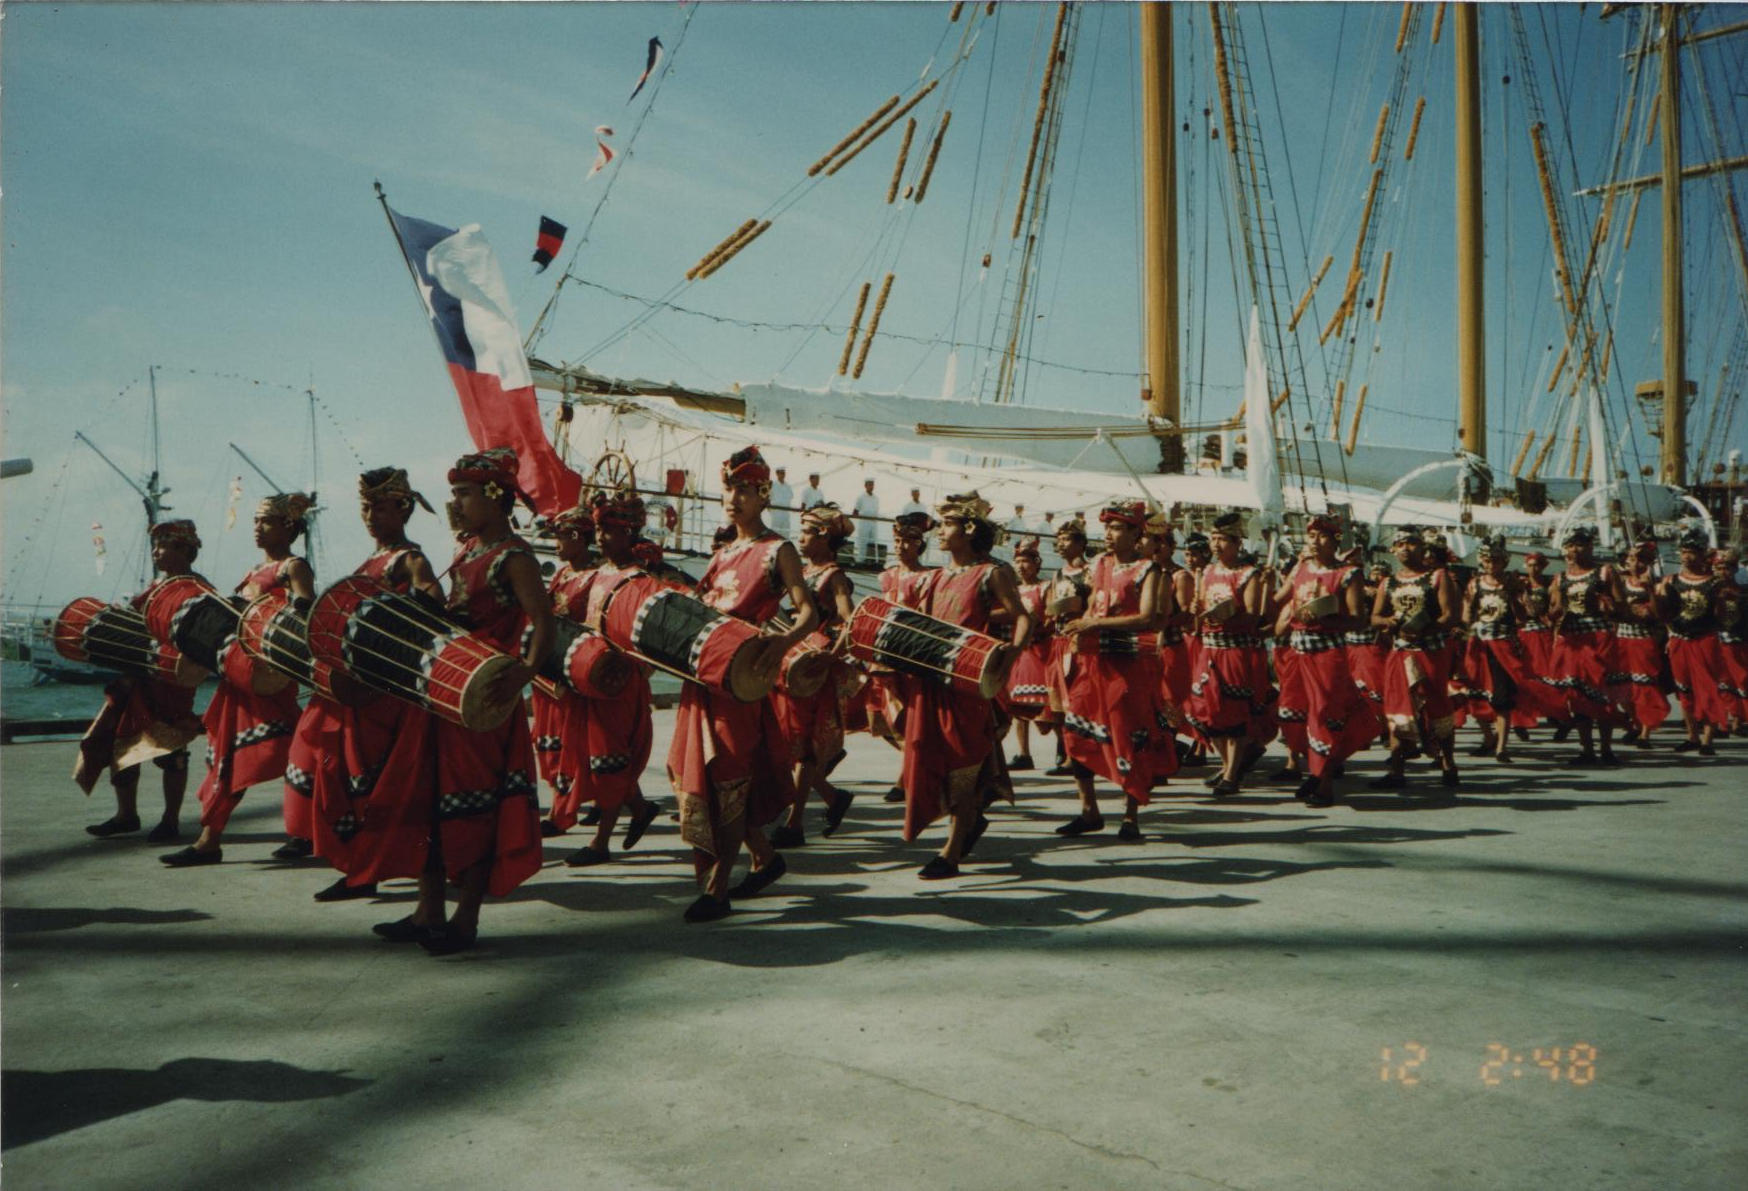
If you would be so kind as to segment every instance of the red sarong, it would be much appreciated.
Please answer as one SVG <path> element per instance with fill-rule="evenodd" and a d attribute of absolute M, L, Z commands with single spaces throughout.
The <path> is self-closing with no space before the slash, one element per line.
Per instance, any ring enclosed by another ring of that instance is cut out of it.
<path fill-rule="evenodd" d="M 1149 802 L 1149 791 L 1178 770 L 1173 733 L 1161 705 L 1159 668 L 1154 657 L 1081 653 L 1073 655 L 1074 669 L 1069 678 L 1063 740 L 1068 757 L 1116 786 L 1143 806 Z"/>
<path fill-rule="evenodd" d="M 1608 676 L 1620 669 L 1615 661 L 1615 636 L 1610 630 L 1555 634 L 1549 666 L 1541 681 L 1554 688 L 1564 702 L 1566 718 L 1587 718 L 1609 727 L 1623 727 L 1631 720 L 1618 688 L 1610 689 Z"/>
<path fill-rule="evenodd" d="M 667 766 L 681 807 L 681 837 L 696 850 L 714 855 L 719 827 L 744 816 L 749 828 L 762 828 L 793 804 L 796 796 L 788 744 L 769 700 L 744 704 L 725 694 L 717 694 L 692 682 L 683 685 Z"/>
<path fill-rule="evenodd" d="M 1677 698 L 1691 723 L 1695 725 L 1727 728 L 1733 716 L 1734 695 L 1716 635 L 1710 634 L 1696 638 L 1679 637 L 1672 632 L 1667 641 L 1667 650 L 1671 676 Z"/>
<path fill-rule="evenodd" d="M 1398 643 L 1385 659 L 1383 703 L 1385 716 L 1394 729 L 1412 728 L 1421 739 L 1449 740 L 1454 732 L 1453 707 L 1449 692 L 1449 679 L 1453 657 L 1449 644 L 1430 649 L 1410 648 Z"/>
<path fill-rule="evenodd" d="M 1669 681 L 1667 657 L 1654 638 L 1647 637 L 1617 637 L 1615 644 L 1615 672 L 1609 676 L 1611 686 L 1625 690 L 1633 722 L 1642 732 L 1647 733 L 1662 725 L 1670 715 L 1670 695 L 1672 687 Z"/>
<path fill-rule="evenodd" d="M 283 777 L 292 739 L 302 713 L 295 685 L 269 697 L 253 694 L 250 689 L 256 667 L 265 666 L 234 645 L 223 653 L 221 679 L 203 719 L 208 742 L 208 771 L 198 791 L 202 825 L 220 833 L 249 787 Z"/>
<path fill-rule="evenodd" d="M 89 795 L 106 767 L 117 773 L 154 759 L 182 751 L 202 730 L 201 720 L 191 713 L 195 691 L 175 684 L 126 676 L 105 686 L 105 703 L 81 739 L 74 771 L 75 782 Z"/>
<path fill-rule="evenodd" d="M 1300 666 L 1301 655 L 1289 645 L 1279 644 L 1275 648 L 1273 658 L 1279 693 L 1276 714 L 1283 743 L 1290 752 L 1302 755 L 1309 750 L 1307 727 L 1309 700 Z"/>
<path fill-rule="evenodd" d="M 910 841 L 974 792 L 985 801 L 997 796 L 1013 800 L 1013 791 L 999 745 L 1005 722 L 997 703 L 974 694 L 961 692 L 938 682 L 906 676 L 900 682 L 905 697 L 903 762 L 900 782 L 907 795 L 902 839 Z"/>
<path fill-rule="evenodd" d="M 1319 778 L 1351 756 L 1369 747 L 1379 734 L 1381 721 L 1371 701 L 1354 682 L 1347 660 L 1346 646 L 1303 653 L 1294 650 L 1296 679 L 1303 692 L 1306 714 L 1302 725 L 1306 736 L 1309 773 Z"/>
<path fill-rule="evenodd" d="M 1204 643 L 1198 651 L 1197 670 L 1184 716 L 1203 738 L 1242 737 L 1260 746 L 1272 741 L 1278 730 L 1274 708 L 1276 692 L 1270 683 L 1265 652 L 1259 647 L 1235 648 L 1212 648 Z"/>

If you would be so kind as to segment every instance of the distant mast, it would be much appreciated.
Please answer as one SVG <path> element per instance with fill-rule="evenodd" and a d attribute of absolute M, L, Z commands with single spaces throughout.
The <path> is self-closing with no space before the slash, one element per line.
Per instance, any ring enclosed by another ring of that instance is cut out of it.
<path fill-rule="evenodd" d="M 1182 425 L 1179 347 L 1178 268 L 1173 47 L 1170 3 L 1140 4 L 1142 67 L 1142 119 L 1145 329 L 1146 378 L 1142 394 L 1150 416 L 1167 420 L 1175 427 Z M 1183 471 L 1183 437 L 1177 433 L 1162 438 L 1162 471 L 1174 473 Z"/>
<path fill-rule="evenodd" d="M 1479 91 L 1478 4 L 1462 3 L 1455 5 L 1454 48 L 1455 55 L 1456 175 L 1456 270 L 1457 288 L 1458 422 L 1460 446 L 1483 460 L 1487 456 L 1483 286 L 1484 282 Z"/>
<path fill-rule="evenodd" d="M 1662 280 L 1663 416 L 1660 469 L 1663 483 L 1686 486 L 1686 387 L 1684 349 L 1685 331 L 1683 283 L 1679 36 L 1676 5 L 1661 6 L 1663 28 L 1660 61 L 1661 99 L 1661 155 L 1663 276 Z"/>

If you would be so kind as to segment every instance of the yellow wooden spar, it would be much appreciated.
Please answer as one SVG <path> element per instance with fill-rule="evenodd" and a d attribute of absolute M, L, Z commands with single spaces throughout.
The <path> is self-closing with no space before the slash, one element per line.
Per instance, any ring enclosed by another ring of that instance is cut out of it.
<path fill-rule="evenodd" d="M 860 327 L 861 321 L 871 289 L 871 282 L 865 281 L 861 287 L 850 326 L 848 331 L 837 371 L 839 376 L 848 374 L 849 365 Z"/>
<path fill-rule="evenodd" d="M 1385 102 L 1381 108 L 1376 125 L 1369 156 L 1369 163 L 1375 165 L 1378 159 L 1387 123 L 1390 107 L 1389 103 Z"/>
<path fill-rule="evenodd" d="M 908 155 L 917 126 L 916 120 L 912 117 L 907 119 L 905 131 L 897 155 L 885 200 L 888 205 L 893 204 L 897 197 L 903 171 L 908 159 Z"/>
<path fill-rule="evenodd" d="M 1529 450 L 1537 436 L 1536 431 L 1532 429 L 1527 433 L 1513 462 L 1512 469 L 1513 475 L 1521 475 L 1523 465 Z"/>
<path fill-rule="evenodd" d="M 1333 255 L 1327 255 L 1312 279 L 1306 291 L 1295 308 L 1287 325 L 1287 331 L 1293 332 L 1312 299 L 1321 281 L 1333 262 Z"/>
<path fill-rule="evenodd" d="M 1355 405 L 1352 422 L 1347 439 L 1344 445 L 1344 450 L 1347 455 L 1351 456 L 1356 448 L 1358 435 L 1369 386 L 1362 383 Z"/>
<path fill-rule="evenodd" d="M 1425 107 L 1425 96 L 1420 96 L 1417 101 L 1405 147 L 1404 160 L 1412 160 L 1420 126 Z"/>
<path fill-rule="evenodd" d="M 895 94 L 887 100 L 808 169 L 808 176 L 815 176 L 823 169 L 841 152 L 854 142 L 871 126 L 899 103 L 901 97 Z"/>
<path fill-rule="evenodd" d="M 895 273 L 888 272 L 885 277 L 858 354 L 852 375 L 853 378 L 860 378 L 863 372 L 866 359 L 875 336 L 895 278 Z"/>
<path fill-rule="evenodd" d="M 827 176 L 832 176 L 856 158 L 861 152 L 878 139 L 900 119 L 904 117 L 936 87 L 940 80 L 936 78 L 931 80 L 914 96 L 867 133 L 863 138 L 827 169 Z"/>
<path fill-rule="evenodd" d="M 1393 257 L 1393 251 L 1387 250 L 1384 254 L 1380 278 L 1375 298 L 1374 322 L 1380 322 L 1383 315 L 1388 284 Z"/>
<path fill-rule="evenodd" d="M 759 222 L 748 234 L 739 238 L 729 245 L 728 249 L 698 274 L 696 280 L 703 280 L 712 275 L 731 259 L 742 251 L 771 226 L 770 219 Z"/>
<path fill-rule="evenodd" d="M 928 186 L 948 128 L 953 112 L 949 109 L 943 113 L 941 121 L 934 137 L 919 178 L 915 186 L 914 202 L 920 204 L 926 196 Z"/>
<path fill-rule="evenodd" d="M 1340 435 L 1346 384 L 1346 378 L 1338 378 L 1334 396 L 1330 435 L 1331 441 L 1340 441 Z"/>
<path fill-rule="evenodd" d="M 757 226 L 758 220 L 755 218 L 747 220 L 704 255 L 686 274 L 688 280 L 695 279 L 700 272 L 713 263 L 736 241 L 749 234 Z"/>
<path fill-rule="evenodd" d="M 1031 193 L 1031 186 L 1050 98 L 1061 53 L 1061 45 L 1064 27 L 1068 13 L 1068 4 L 1059 4 L 1050 44 L 1049 53 L 1040 87 L 1039 98 L 1010 239 L 1018 239 Z"/>

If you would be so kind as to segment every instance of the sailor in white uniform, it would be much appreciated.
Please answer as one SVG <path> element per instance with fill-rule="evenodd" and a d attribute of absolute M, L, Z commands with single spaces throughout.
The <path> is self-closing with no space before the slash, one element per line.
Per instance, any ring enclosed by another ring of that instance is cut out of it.
<path fill-rule="evenodd" d="M 853 509 L 856 520 L 856 550 L 863 563 L 871 565 L 878 563 L 879 546 L 880 508 L 879 501 L 874 493 L 875 481 L 871 479 L 864 479 L 864 492 L 856 498 Z"/>

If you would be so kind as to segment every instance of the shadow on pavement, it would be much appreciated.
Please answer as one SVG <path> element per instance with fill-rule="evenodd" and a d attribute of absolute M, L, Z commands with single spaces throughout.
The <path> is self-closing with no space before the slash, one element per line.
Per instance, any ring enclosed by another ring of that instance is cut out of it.
<path fill-rule="evenodd" d="M 95 924 L 150 925 L 210 920 L 213 915 L 195 910 L 172 910 L 158 911 L 124 907 L 96 908 L 47 908 L 7 907 L 3 913 L 3 923 L 0 927 L 5 935 L 67 930 Z"/>
<path fill-rule="evenodd" d="M 157 1069 L 91 1068 L 54 1072 L 11 1070 L 0 1072 L 0 1100 L 4 1106 L 0 1129 L 4 1134 L 3 1147 L 9 1149 L 175 1100 L 286 1102 L 332 1097 L 356 1090 L 373 1082 L 333 1072 L 309 1071 L 282 1062 L 187 1058 L 166 1062 Z"/>

